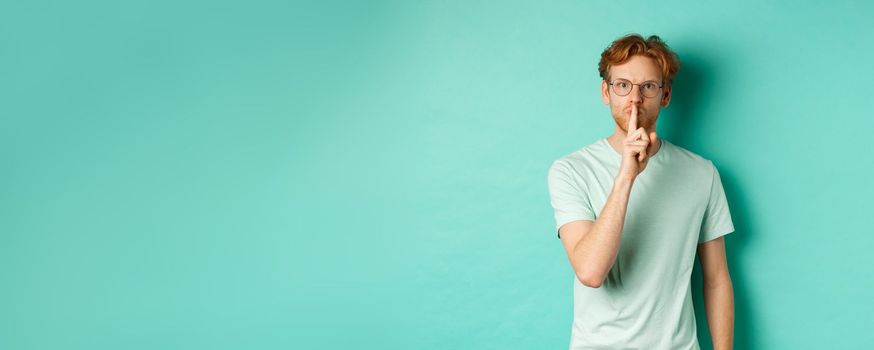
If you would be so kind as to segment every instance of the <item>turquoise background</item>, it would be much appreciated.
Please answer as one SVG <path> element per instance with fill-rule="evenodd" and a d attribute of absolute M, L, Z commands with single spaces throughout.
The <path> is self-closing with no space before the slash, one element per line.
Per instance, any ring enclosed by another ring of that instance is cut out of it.
<path fill-rule="evenodd" d="M 550 2 L 252 1 L 16 1 L 0 3 L 0 162 L 0 349 L 565 349 L 572 319 L 572 272 L 556 234 L 545 181 L 550 162 L 613 132 L 612 119 L 599 97 L 598 57 L 612 39 L 630 32 L 661 35 L 683 60 L 672 103 L 660 116 L 659 135 L 713 160 L 720 170 L 737 230 L 726 241 L 736 295 L 736 349 L 872 349 L 871 291 L 874 287 L 872 154 L 873 4 L 862 2 L 744 2 L 561 1 Z M 701 346 L 710 349 L 697 266 L 693 280 Z"/>

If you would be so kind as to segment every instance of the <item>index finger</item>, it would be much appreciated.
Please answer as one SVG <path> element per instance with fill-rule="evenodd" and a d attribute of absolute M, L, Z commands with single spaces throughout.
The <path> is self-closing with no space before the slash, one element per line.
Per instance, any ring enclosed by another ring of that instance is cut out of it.
<path fill-rule="evenodd" d="M 638 128 L 637 125 L 638 120 L 637 119 L 637 106 L 634 104 L 632 104 L 631 109 L 631 114 L 628 120 L 627 133 L 628 134 L 629 134 Z"/>

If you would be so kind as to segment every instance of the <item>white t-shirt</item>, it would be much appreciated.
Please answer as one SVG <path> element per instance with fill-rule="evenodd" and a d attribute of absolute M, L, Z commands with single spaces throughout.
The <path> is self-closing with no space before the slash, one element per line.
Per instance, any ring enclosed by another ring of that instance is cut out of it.
<path fill-rule="evenodd" d="M 599 289 L 584 286 L 574 275 L 574 313 L 570 349 L 699 349 L 690 285 L 690 278 L 696 254 L 697 245 L 735 231 L 719 175 L 712 162 L 661 138 L 662 143 L 657 153 L 649 159 L 647 167 L 635 180 L 630 194 L 620 246 L 615 262 Z M 596 142 L 554 161 L 548 173 L 548 184 L 552 206 L 555 212 L 556 230 L 569 221 L 597 219 L 610 193 L 621 162 L 621 155 L 610 146 L 605 137 Z"/>

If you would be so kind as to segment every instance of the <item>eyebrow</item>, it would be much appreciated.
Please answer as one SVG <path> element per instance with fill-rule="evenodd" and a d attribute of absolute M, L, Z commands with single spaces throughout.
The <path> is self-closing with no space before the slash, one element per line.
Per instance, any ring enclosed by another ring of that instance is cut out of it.
<path fill-rule="evenodd" d="M 659 83 L 659 79 L 647 79 L 642 81 L 643 82 L 648 82 L 650 81 Z M 629 81 L 633 81 L 631 79 L 620 77 L 614 77 L 613 80 L 617 80 L 620 79 Z"/>

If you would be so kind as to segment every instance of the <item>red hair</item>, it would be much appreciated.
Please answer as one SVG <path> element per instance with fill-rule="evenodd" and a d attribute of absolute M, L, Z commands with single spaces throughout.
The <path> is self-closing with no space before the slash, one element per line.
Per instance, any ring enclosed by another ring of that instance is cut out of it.
<path fill-rule="evenodd" d="M 638 34 L 629 34 L 613 41 L 610 46 L 603 51 L 598 66 L 599 73 L 602 79 L 609 81 L 609 69 L 611 66 L 623 64 L 635 55 L 641 55 L 652 58 L 660 68 L 665 85 L 670 85 L 680 67 L 680 62 L 675 52 L 670 49 L 658 36 L 652 35 L 645 39 Z"/>

